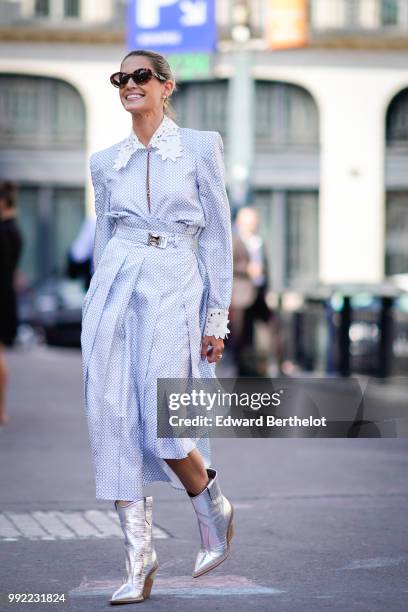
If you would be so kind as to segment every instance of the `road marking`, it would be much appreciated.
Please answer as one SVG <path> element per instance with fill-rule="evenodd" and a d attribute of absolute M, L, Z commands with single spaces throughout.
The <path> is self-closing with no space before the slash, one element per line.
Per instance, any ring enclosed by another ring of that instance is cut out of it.
<path fill-rule="evenodd" d="M 72 531 L 78 537 L 85 538 L 94 537 L 98 538 L 103 537 L 103 534 L 95 527 L 87 521 L 83 513 L 77 512 L 58 512 L 59 517 Z"/>
<path fill-rule="evenodd" d="M 35 540 L 62 540 L 123 538 L 123 533 L 116 512 L 89 509 L 84 511 L 36 511 L 23 513 L 19 512 L 6 512 L 0 513 L 0 542 L 18 541 L 22 539 Z M 156 525 L 153 525 L 153 536 L 158 539 L 165 539 L 171 537 L 169 533 Z"/>
<path fill-rule="evenodd" d="M 64 522 L 60 517 L 58 512 L 55 511 L 51 512 L 36 511 L 31 513 L 32 515 L 40 524 L 49 535 L 63 539 L 72 539 L 74 533 Z"/>
<path fill-rule="evenodd" d="M 31 539 L 35 539 L 50 536 L 44 530 L 40 524 L 28 513 L 6 513 L 6 517 L 12 522 L 23 537 Z"/>
<path fill-rule="evenodd" d="M 235 502 L 233 503 L 234 509 L 251 509 L 253 508 L 253 504 L 244 502 Z"/>
<path fill-rule="evenodd" d="M 20 533 L 12 522 L 5 516 L 0 514 L 0 538 L 11 540 L 15 539 L 15 538 L 19 537 Z"/>
<path fill-rule="evenodd" d="M 170 595 L 174 597 L 192 598 L 205 596 L 262 595 L 278 595 L 286 592 L 276 588 L 259 585 L 246 577 L 234 575 L 221 575 L 219 576 L 203 576 L 198 580 L 189 576 L 159 577 L 154 581 L 152 595 Z M 121 582 L 108 580 L 90 581 L 85 577 L 79 586 L 68 592 L 70 597 L 109 596 L 120 586 Z"/>
<path fill-rule="evenodd" d="M 408 560 L 408 555 L 403 556 L 395 557 L 380 557 L 374 558 L 360 559 L 352 561 L 347 565 L 339 569 L 347 570 L 366 569 L 371 569 L 387 567 L 396 566 Z"/>
<path fill-rule="evenodd" d="M 85 512 L 85 516 L 87 520 L 98 528 L 100 532 L 104 534 L 105 537 L 122 536 L 123 534 L 119 524 L 118 525 L 114 519 L 113 521 L 111 515 L 99 510 L 89 510 Z"/>

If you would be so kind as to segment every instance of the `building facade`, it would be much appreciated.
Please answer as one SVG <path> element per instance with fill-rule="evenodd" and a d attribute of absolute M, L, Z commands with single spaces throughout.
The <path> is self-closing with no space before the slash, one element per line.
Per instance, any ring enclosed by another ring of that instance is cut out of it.
<path fill-rule="evenodd" d="M 207 73 L 175 74 L 179 89 L 173 101 L 179 125 L 219 131 L 224 139 L 228 189 L 233 208 L 239 205 L 236 186 L 243 176 L 250 186 L 246 200 L 260 211 L 262 234 L 268 249 L 271 288 L 278 290 L 310 288 L 321 283 L 354 282 L 379 283 L 388 275 L 408 272 L 408 3 L 404 0 L 310 0 L 309 5 L 309 45 L 291 50 L 268 50 L 263 37 L 268 0 L 252 0 L 246 4 L 251 37 L 244 48 L 230 39 L 237 5 L 231 0 L 217 0 L 216 9 L 219 38 L 218 50 L 210 58 Z M 27 244 L 22 264 L 29 283 L 63 271 L 66 252 L 85 214 L 93 214 L 92 190 L 88 167 L 89 154 L 126 137 L 132 124 L 108 78 L 126 52 L 124 32 L 126 5 L 125 1 L 14 0 L 0 4 L 0 178 L 18 182 L 20 218 Z"/>

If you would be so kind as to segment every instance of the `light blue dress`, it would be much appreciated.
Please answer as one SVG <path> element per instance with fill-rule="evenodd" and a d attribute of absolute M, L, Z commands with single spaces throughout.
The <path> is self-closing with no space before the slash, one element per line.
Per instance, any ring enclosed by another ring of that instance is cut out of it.
<path fill-rule="evenodd" d="M 83 304 L 81 337 L 83 372 L 84 404 L 95 471 L 96 498 L 110 500 L 130 500 L 143 496 L 143 487 L 153 481 L 169 481 L 175 488 L 183 488 L 180 482 L 163 458 L 183 458 L 195 446 L 202 454 L 206 467 L 210 467 L 210 448 L 208 439 L 157 438 L 157 378 L 215 378 L 215 364 L 200 358 L 201 340 L 207 324 L 209 312 L 227 316 L 232 292 L 232 248 L 230 208 L 226 192 L 222 139 L 218 132 L 181 128 L 166 115 L 146 148 L 132 131 L 130 137 L 91 156 L 90 165 L 95 197 L 97 220 L 94 249 L 94 273 Z M 148 231 L 170 237 L 164 249 L 146 242 Z M 150 212 L 147 197 L 147 161 L 149 149 Z M 197 247 L 189 243 L 197 238 Z"/>

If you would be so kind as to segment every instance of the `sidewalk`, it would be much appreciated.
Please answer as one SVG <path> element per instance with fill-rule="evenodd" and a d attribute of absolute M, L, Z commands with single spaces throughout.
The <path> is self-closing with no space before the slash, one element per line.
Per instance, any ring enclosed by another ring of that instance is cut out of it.
<path fill-rule="evenodd" d="M 406 514 L 408 499 L 408 439 L 275 439 L 212 439 L 213 466 L 219 470 L 222 488 L 236 507 L 236 526 L 231 557 L 215 571 L 195 580 L 190 577 L 199 542 L 198 530 L 188 497 L 164 483 L 156 483 L 145 492 L 154 494 L 155 536 L 160 565 L 150 600 L 143 603 L 143 610 L 273 610 L 277 612 L 385 610 L 402 611 L 407 609 L 408 534 Z M 95 500 L 92 465 L 82 404 L 81 363 L 78 350 L 38 348 L 25 352 L 12 349 L 6 354 L 10 369 L 9 404 L 10 424 L 0 430 L 0 486 L 2 502 L 0 512 L 0 580 L 2 596 L 0 610 L 73 610 L 83 612 L 110 609 L 109 596 L 119 584 L 125 567 L 122 537 L 114 517 L 112 502 Z M 7 605 L 4 593 L 65 593 L 66 603 Z"/>

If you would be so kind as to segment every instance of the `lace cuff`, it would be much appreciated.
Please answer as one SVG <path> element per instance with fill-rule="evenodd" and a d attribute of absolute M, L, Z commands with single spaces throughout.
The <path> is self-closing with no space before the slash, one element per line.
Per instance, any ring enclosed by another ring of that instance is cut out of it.
<path fill-rule="evenodd" d="M 228 310 L 226 310 L 215 308 L 208 308 L 206 322 L 204 331 L 204 335 L 213 336 L 217 338 L 226 338 L 230 331 L 227 326 L 229 322 L 228 317 Z"/>

